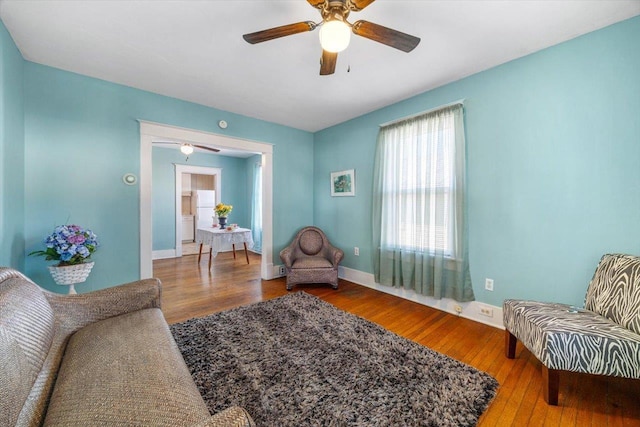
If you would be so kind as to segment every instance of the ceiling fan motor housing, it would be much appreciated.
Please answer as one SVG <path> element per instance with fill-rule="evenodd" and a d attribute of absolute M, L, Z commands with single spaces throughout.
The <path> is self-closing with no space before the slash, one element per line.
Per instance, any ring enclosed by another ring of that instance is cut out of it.
<path fill-rule="evenodd" d="M 348 0 L 343 1 L 337 0 L 338 1 L 332 0 L 324 3 L 321 9 L 321 14 L 324 22 L 326 22 L 334 20 L 338 20 L 343 22 L 350 26 L 350 25 L 346 20 L 350 13 L 349 4 Z"/>

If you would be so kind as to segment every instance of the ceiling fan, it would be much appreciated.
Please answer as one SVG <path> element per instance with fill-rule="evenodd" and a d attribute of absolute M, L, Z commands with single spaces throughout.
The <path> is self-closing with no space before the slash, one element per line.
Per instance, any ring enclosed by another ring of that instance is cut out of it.
<path fill-rule="evenodd" d="M 214 152 L 220 152 L 220 150 L 209 146 L 203 145 L 199 145 L 187 143 L 170 141 L 153 141 L 153 143 L 162 144 L 167 144 L 180 145 L 180 151 L 187 156 L 193 153 L 194 148 L 198 148 Z"/>
<path fill-rule="evenodd" d="M 363 20 L 359 20 L 352 24 L 347 21 L 350 12 L 359 12 L 376 0 L 306 0 L 309 4 L 320 11 L 322 18 L 321 22 L 304 21 L 243 35 L 244 40 L 249 43 L 254 44 L 290 35 L 311 31 L 320 26 L 320 40 L 323 51 L 321 59 L 320 75 L 329 75 L 335 72 L 337 57 L 338 53 L 346 48 L 349 42 L 351 33 L 358 35 L 406 52 L 413 50 L 420 43 L 420 38 L 389 28 Z"/>

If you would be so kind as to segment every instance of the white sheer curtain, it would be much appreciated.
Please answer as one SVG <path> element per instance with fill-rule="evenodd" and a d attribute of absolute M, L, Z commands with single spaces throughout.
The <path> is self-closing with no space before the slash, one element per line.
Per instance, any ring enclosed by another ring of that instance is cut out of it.
<path fill-rule="evenodd" d="M 413 289 L 420 294 L 441 298 L 451 298 L 461 301 L 470 301 L 474 299 L 470 278 L 467 251 L 465 192 L 465 149 L 463 105 L 458 104 L 382 127 L 378 136 L 374 175 L 373 213 L 374 261 L 374 270 L 376 281 L 384 285 Z"/>
<path fill-rule="evenodd" d="M 261 253 L 262 245 L 262 166 L 260 163 L 256 163 L 254 167 L 253 192 L 251 226 L 252 232 L 252 236 L 254 243 L 253 250 L 256 252 Z"/>

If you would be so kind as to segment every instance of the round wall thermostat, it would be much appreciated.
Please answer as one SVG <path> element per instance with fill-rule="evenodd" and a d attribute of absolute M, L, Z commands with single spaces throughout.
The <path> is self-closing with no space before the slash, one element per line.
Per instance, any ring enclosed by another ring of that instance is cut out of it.
<path fill-rule="evenodd" d="M 137 178 L 135 174 L 131 173 L 128 173 L 123 176 L 123 182 L 128 185 L 135 185 L 137 182 Z"/>
<path fill-rule="evenodd" d="M 218 123 L 219 127 L 223 129 L 226 129 L 228 125 L 226 121 L 224 120 L 220 120 Z"/>

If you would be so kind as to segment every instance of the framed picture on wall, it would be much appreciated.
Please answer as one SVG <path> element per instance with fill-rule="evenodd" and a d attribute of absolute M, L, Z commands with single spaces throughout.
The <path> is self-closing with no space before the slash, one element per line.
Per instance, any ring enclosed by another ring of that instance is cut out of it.
<path fill-rule="evenodd" d="M 354 169 L 350 170 L 346 170 L 337 172 L 331 172 L 331 196 L 355 196 L 355 173 Z"/>

